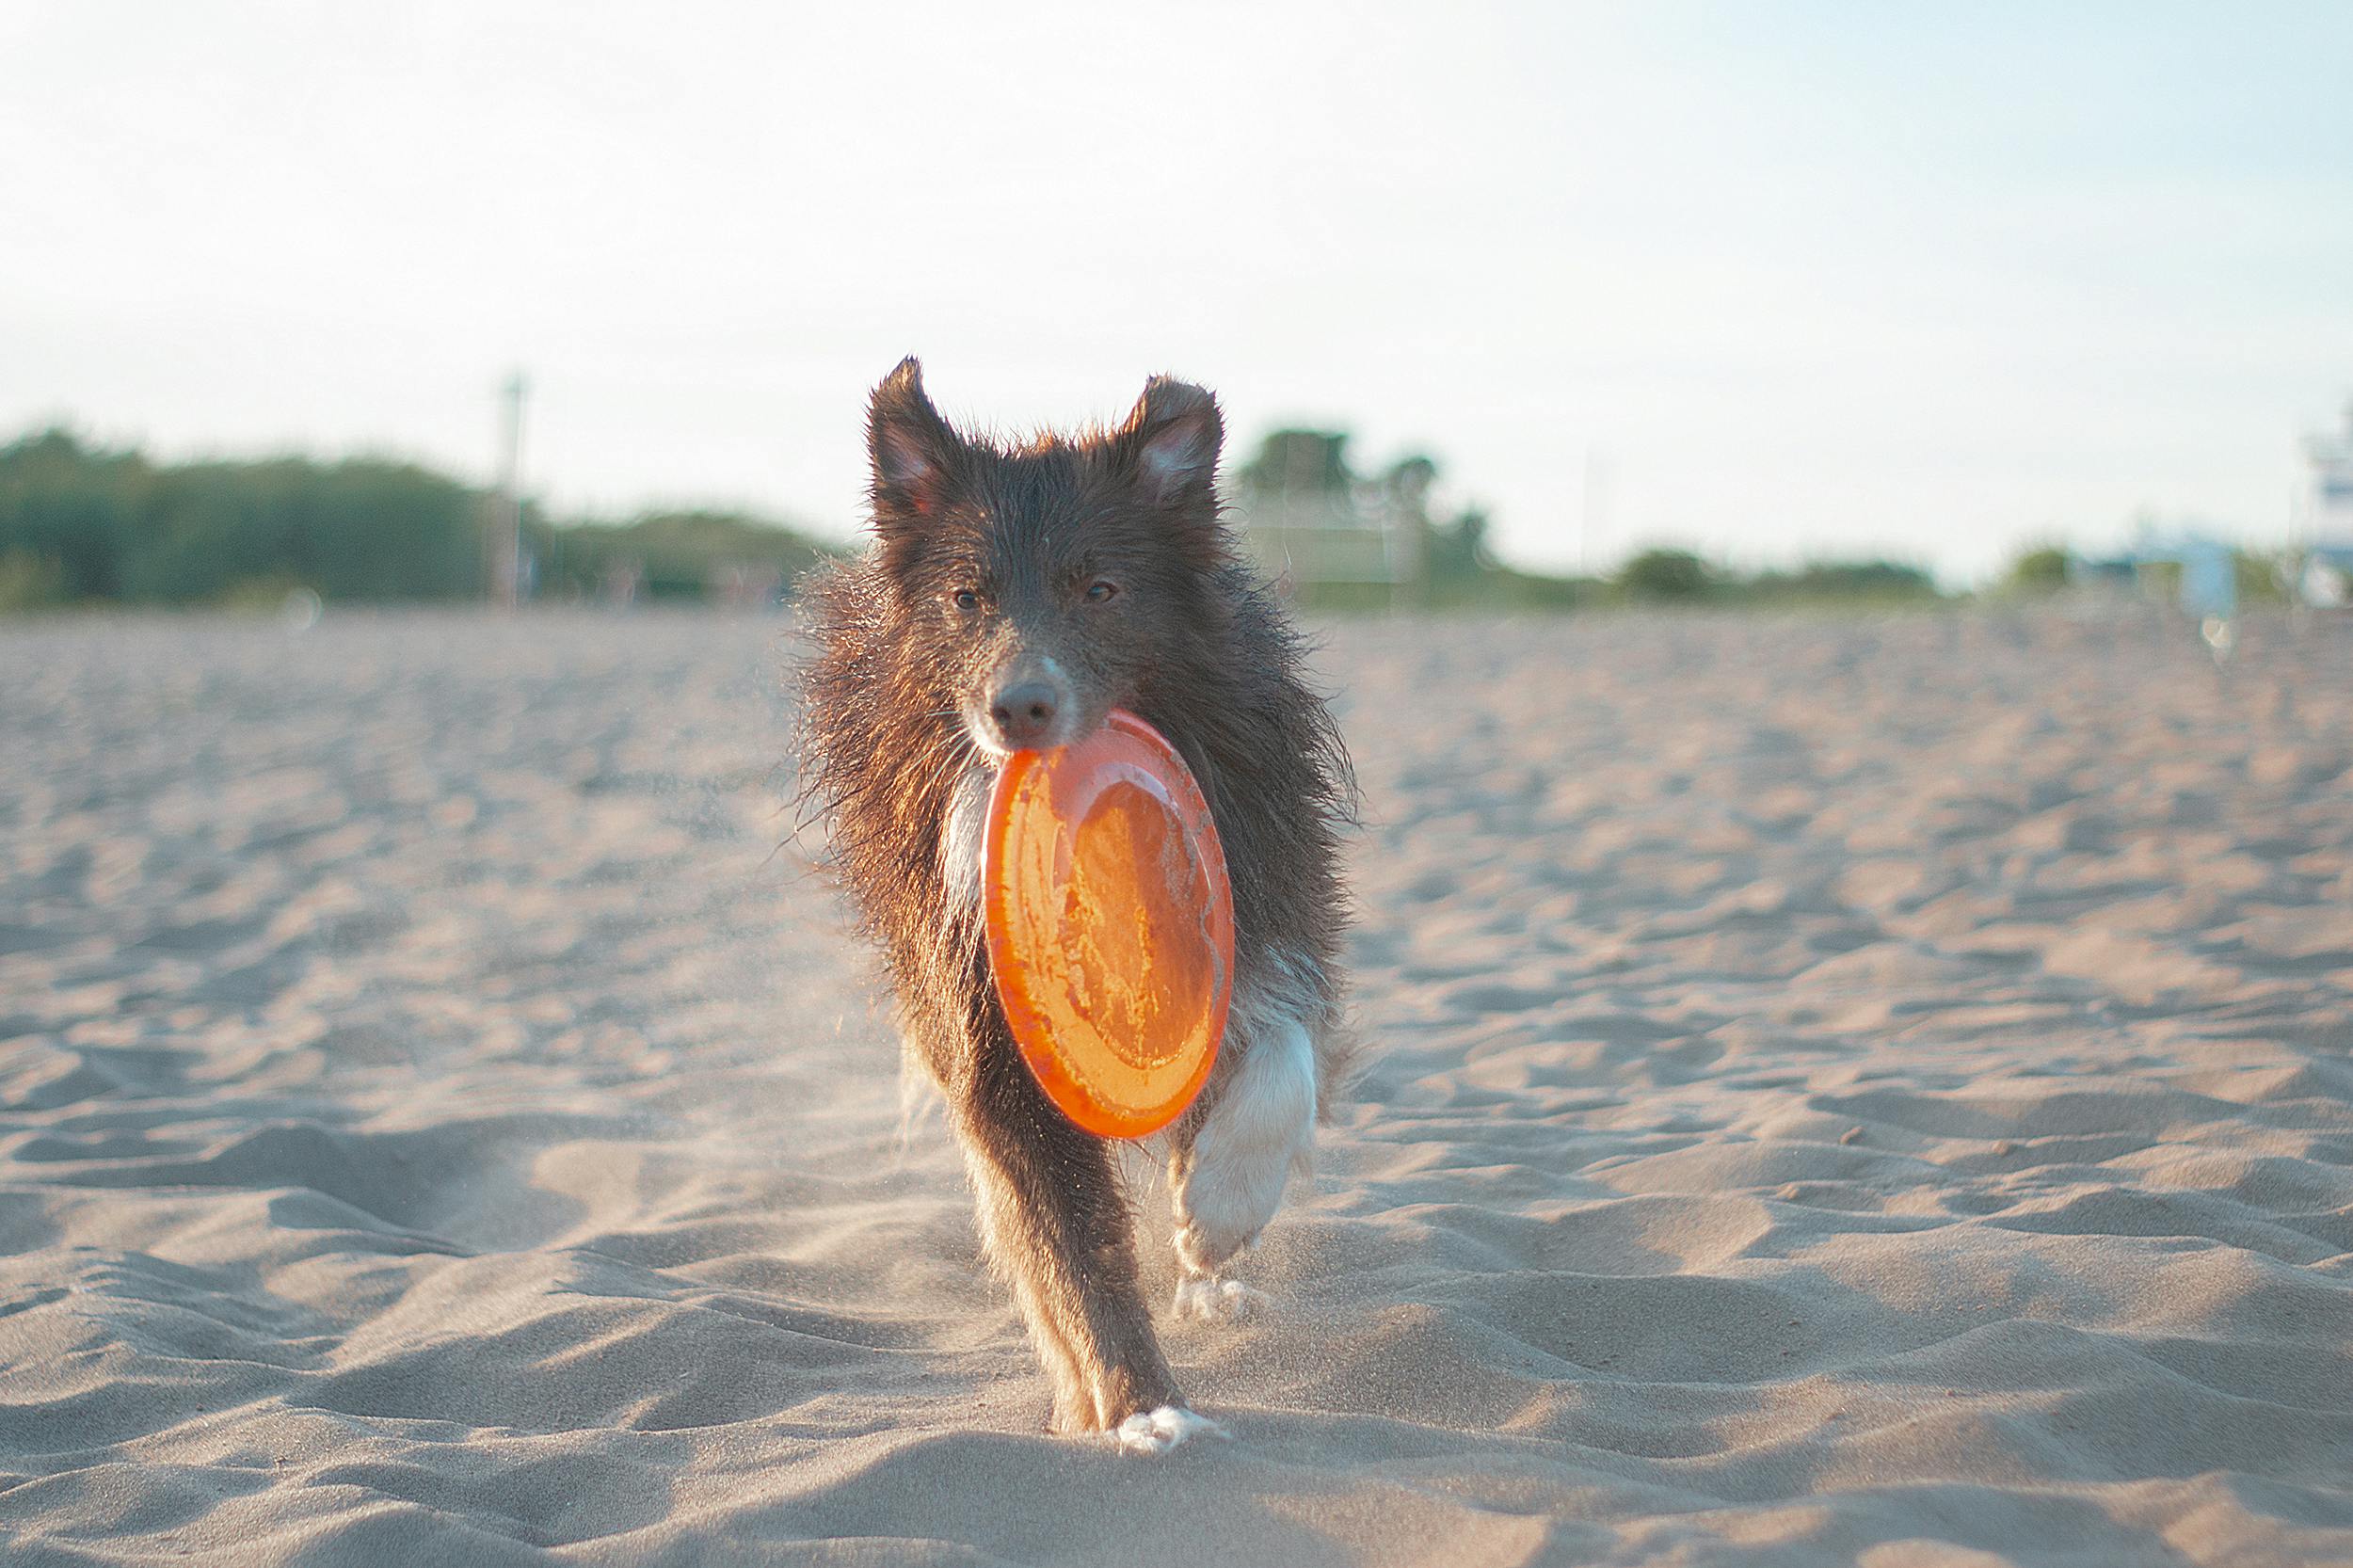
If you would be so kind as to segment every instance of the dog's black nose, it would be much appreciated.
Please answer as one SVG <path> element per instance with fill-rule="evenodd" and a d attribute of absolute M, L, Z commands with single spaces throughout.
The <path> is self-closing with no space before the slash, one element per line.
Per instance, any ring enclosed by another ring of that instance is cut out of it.
<path fill-rule="evenodd" d="M 1008 745 L 1016 750 L 1036 748 L 1053 728 L 1060 700 L 1052 685 L 1041 680 L 1029 680 L 999 692 L 989 712 L 997 730 Z"/>

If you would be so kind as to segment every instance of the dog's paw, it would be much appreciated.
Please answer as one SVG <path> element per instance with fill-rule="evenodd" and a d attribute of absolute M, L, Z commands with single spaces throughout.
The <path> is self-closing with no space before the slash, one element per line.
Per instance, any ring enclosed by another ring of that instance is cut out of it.
<path fill-rule="evenodd" d="M 1237 1280 L 1194 1276 L 1178 1282 L 1173 1304 L 1173 1313 L 1178 1320 L 1192 1319 L 1208 1322 L 1232 1323 L 1261 1313 L 1272 1304 L 1268 1295 Z"/>
<path fill-rule="evenodd" d="M 1217 1224 L 1198 1215 L 1182 1219 L 1172 1235 L 1181 1267 L 1195 1274 L 1209 1274 L 1225 1266 L 1257 1240 L 1264 1223 Z"/>
<path fill-rule="evenodd" d="M 1196 1436 L 1224 1437 L 1230 1435 L 1217 1422 L 1179 1406 L 1164 1405 L 1148 1412 L 1139 1412 L 1124 1418 L 1112 1433 L 1122 1453 L 1151 1456 L 1164 1453 Z"/>

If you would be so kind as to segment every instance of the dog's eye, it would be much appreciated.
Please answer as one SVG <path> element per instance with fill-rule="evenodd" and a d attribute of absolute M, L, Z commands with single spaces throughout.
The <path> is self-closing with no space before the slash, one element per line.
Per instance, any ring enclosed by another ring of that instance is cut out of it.
<path fill-rule="evenodd" d="M 978 593 L 973 589 L 968 587 L 955 590 L 950 595 L 951 603 L 959 611 L 970 612 L 978 609 L 980 601 Z"/>
<path fill-rule="evenodd" d="M 1099 603 L 1106 602 L 1115 598 L 1120 592 L 1118 585 L 1107 580 L 1097 580 L 1088 586 L 1085 596 L 1090 602 Z"/>

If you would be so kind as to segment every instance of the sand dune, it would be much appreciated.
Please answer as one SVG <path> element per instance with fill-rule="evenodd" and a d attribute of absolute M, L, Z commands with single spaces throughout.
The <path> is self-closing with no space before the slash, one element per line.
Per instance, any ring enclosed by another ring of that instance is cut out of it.
<path fill-rule="evenodd" d="M 727 619 L 331 616 L 311 633 L 207 620 L 63 621 L 0 630 L 0 1553 L 5 1563 L 1128 1563 L 2249 1564 L 2353 1561 L 2353 626 L 2254 621 L 2228 670 L 2164 620 L 1983 615 L 1875 622 L 1655 617 L 1337 626 L 1323 658 L 1367 789 L 1355 964 L 1370 1070 L 1252 1270 L 1277 1309 L 1240 1327 L 1165 1326 L 1192 1394 L 1237 1435 L 1147 1463 L 1039 1435 L 1047 1397 L 1006 1301 L 983 1276 L 945 1134 L 920 1124 L 904 1146 L 888 1020 L 792 823 L 777 624 Z M 1152 1192 L 1154 1289 L 1172 1284 Z"/>

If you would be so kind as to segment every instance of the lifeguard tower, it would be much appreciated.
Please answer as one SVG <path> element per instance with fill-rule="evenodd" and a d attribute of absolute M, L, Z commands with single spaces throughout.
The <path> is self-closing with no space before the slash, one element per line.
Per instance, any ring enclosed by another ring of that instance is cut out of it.
<path fill-rule="evenodd" d="M 2296 531 L 2310 541 L 2297 583 L 2299 597 L 2309 605 L 2330 608 L 2353 608 L 2353 403 L 2348 403 L 2341 433 L 2311 437 L 2305 443 L 2309 480 Z"/>

